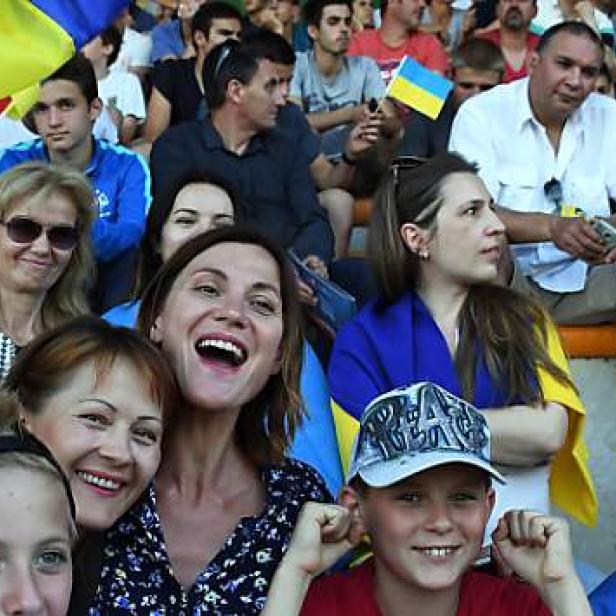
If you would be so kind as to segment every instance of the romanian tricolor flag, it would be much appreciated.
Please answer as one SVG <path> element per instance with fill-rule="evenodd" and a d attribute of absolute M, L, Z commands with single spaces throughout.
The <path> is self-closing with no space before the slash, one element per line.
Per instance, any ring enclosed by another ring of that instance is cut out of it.
<path fill-rule="evenodd" d="M 0 22 L 0 100 L 10 97 L 10 101 L 5 110 L 16 116 L 23 115 L 38 98 L 38 83 L 71 58 L 74 53 L 111 23 L 128 4 L 128 0 L 2 0 Z"/>
<path fill-rule="evenodd" d="M 433 119 L 437 118 L 453 85 L 451 81 L 429 70 L 409 56 L 405 56 L 400 63 L 396 72 L 389 84 L 386 95 L 393 98 Z"/>

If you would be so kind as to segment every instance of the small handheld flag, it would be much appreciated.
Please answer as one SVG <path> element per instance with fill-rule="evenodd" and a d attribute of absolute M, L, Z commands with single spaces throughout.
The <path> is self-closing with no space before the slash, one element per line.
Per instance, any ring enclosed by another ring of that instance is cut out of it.
<path fill-rule="evenodd" d="M 395 99 L 433 119 L 437 118 L 449 93 L 453 87 L 453 82 L 431 71 L 409 56 L 405 56 L 400 63 L 396 72 L 388 86 L 386 95 Z"/>
<path fill-rule="evenodd" d="M 75 52 L 112 22 L 122 9 L 129 5 L 127 0 L 3 0 L 0 24 L 0 64 L 3 68 L 0 83 L 0 99 L 11 97 L 11 102 L 5 111 L 25 112 L 30 104 L 37 101 L 37 83 L 52 73 L 70 59 Z"/>

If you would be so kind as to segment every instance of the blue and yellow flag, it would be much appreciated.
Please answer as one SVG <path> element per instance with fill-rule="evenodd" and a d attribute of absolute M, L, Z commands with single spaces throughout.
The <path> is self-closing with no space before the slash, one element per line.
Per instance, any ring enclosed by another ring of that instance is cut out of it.
<path fill-rule="evenodd" d="M 0 22 L 0 64 L 2 71 L 0 82 L 0 99 L 12 97 L 7 109 L 12 115 L 21 115 L 37 100 L 38 94 L 37 84 L 71 58 L 76 51 L 111 23 L 128 4 L 128 0 L 3 0 Z"/>
<path fill-rule="evenodd" d="M 409 56 L 405 56 L 400 63 L 396 72 L 389 84 L 386 95 L 393 98 L 433 119 L 437 118 L 449 93 L 453 87 L 453 82 L 431 71 Z"/>

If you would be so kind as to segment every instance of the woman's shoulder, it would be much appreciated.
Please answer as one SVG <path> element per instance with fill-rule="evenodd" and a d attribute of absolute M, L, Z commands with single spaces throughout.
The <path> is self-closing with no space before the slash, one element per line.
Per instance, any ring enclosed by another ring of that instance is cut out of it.
<path fill-rule="evenodd" d="M 271 466 L 265 469 L 265 481 L 269 492 L 282 495 L 286 498 L 296 498 L 302 501 L 311 500 L 322 502 L 331 501 L 331 496 L 319 472 L 307 463 L 288 457 L 279 464 Z"/>

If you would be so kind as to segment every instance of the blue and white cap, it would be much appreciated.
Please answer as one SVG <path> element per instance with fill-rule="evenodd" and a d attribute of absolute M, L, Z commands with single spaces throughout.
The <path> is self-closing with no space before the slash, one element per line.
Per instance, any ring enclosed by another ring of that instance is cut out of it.
<path fill-rule="evenodd" d="M 362 415 L 359 432 L 355 440 L 347 483 L 358 475 L 370 487 L 384 487 L 392 485 L 408 477 L 437 466 L 453 463 L 464 463 L 483 469 L 503 485 L 506 481 L 490 462 L 490 435 L 486 421 L 482 414 L 470 404 L 433 383 L 421 382 L 405 388 L 399 388 L 378 397 L 371 402 Z"/>

